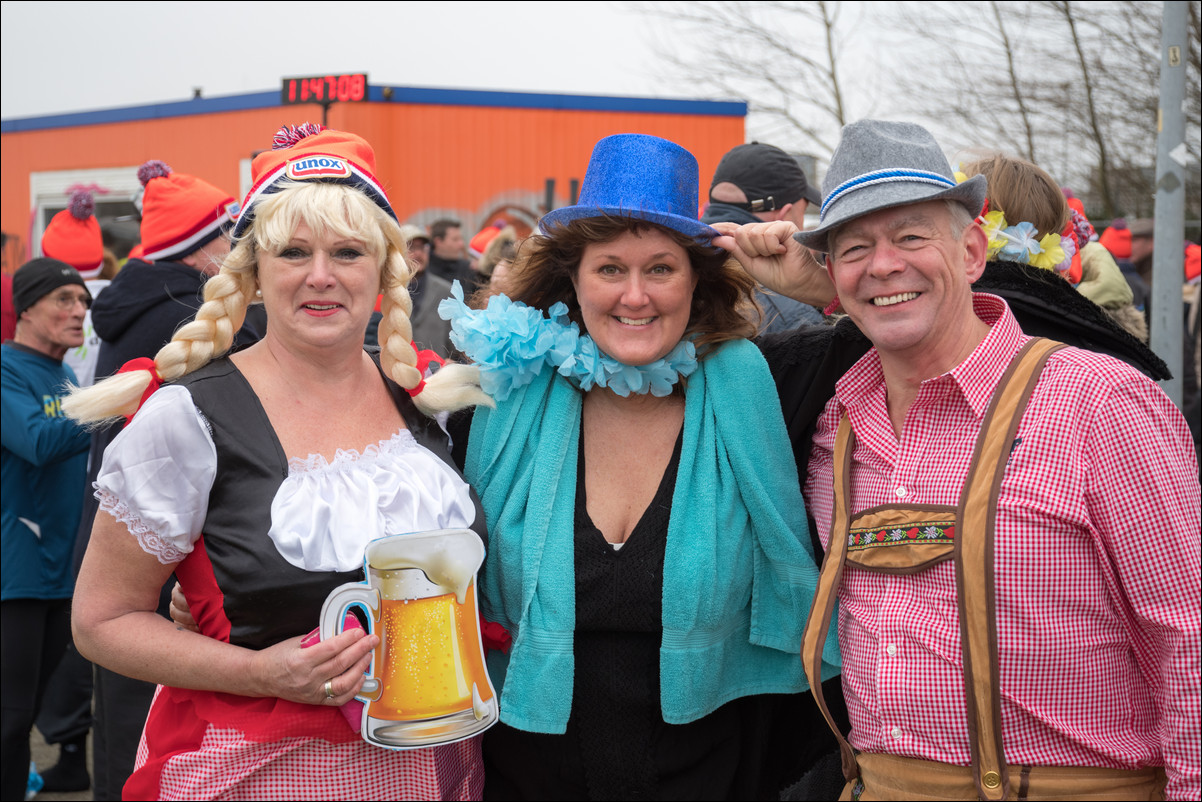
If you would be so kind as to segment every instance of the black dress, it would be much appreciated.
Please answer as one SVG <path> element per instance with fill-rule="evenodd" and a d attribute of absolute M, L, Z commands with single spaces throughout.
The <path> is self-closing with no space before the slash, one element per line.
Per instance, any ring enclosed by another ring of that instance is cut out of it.
<path fill-rule="evenodd" d="M 485 799 L 745 799 L 761 797 L 763 755 L 774 696 L 747 697 L 730 702 L 702 719 L 683 725 L 665 724 L 661 715 L 659 653 L 662 636 L 662 577 L 667 534 L 681 445 L 680 437 L 654 498 L 622 548 L 610 545 L 588 516 L 584 478 L 584 447 L 581 443 L 575 513 L 576 626 L 574 640 L 575 671 L 571 712 L 564 735 L 534 734 L 498 724 L 484 735 Z"/>

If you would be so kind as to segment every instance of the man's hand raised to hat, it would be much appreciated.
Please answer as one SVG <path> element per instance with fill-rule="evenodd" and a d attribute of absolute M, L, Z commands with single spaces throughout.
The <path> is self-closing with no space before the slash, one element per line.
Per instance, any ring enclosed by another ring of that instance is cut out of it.
<path fill-rule="evenodd" d="M 740 225 L 732 223 L 715 223 L 711 226 L 721 233 L 711 244 L 726 250 L 737 259 L 746 271 L 761 284 L 775 292 L 821 309 L 827 306 L 835 297 L 835 289 L 824 267 L 816 261 L 812 253 L 792 237 L 799 230 L 792 222 L 780 221 Z"/>

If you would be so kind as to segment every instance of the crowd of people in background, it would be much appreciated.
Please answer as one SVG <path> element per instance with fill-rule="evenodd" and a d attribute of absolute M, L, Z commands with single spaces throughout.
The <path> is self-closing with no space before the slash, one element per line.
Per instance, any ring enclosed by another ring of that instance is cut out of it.
<path fill-rule="evenodd" d="M 620 134 L 596 142 L 578 203 L 546 213 L 533 231 L 500 216 L 473 233 L 460 220 L 400 221 L 375 177 L 375 151 L 362 137 L 307 124 L 283 129 L 252 165 L 253 187 L 243 200 L 155 159 L 140 167 L 140 244 L 120 258 L 105 246 L 90 192 L 78 191 L 47 226 L 36 256 L 3 278 L 2 798 L 92 789 L 94 798 L 611 799 L 1199 798 L 1199 487 L 1202 329 L 1201 246 L 1188 241 L 1180 259 L 1184 361 L 1170 365 L 1150 349 L 1153 220 L 1090 221 L 1080 200 L 1036 163 L 994 152 L 968 152 L 955 168 L 922 126 L 867 120 L 845 127 L 820 190 L 786 151 L 757 141 L 732 148 L 706 178 L 687 149 L 652 135 Z M 470 528 L 487 548 L 478 591 L 483 618 L 502 633 L 486 654 L 500 702 L 500 724 L 455 744 L 393 752 L 363 741 L 351 720 L 379 634 L 354 629 L 315 644 L 310 633 L 330 588 L 361 577 L 364 545 L 387 534 Z M 59 752 L 56 765 L 33 767 L 28 742 L 35 726 Z M 295 166 L 314 153 L 347 163 L 345 172 L 307 175 Z M 1155 384 L 1174 376 L 1184 380 L 1180 410 Z"/>

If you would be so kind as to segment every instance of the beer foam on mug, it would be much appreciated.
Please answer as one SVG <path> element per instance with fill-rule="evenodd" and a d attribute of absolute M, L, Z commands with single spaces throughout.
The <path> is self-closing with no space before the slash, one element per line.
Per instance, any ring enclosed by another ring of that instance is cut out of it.
<path fill-rule="evenodd" d="M 465 603 L 467 589 L 484 558 L 484 548 L 478 536 L 469 530 L 452 530 L 445 533 L 423 533 L 419 536 L 386 537 L 369 544 L 366 549 L 366 563 L 373 571 L 397 571 L 403 569 L 417 569 L 423 572 L 428 580 L 443 593 L 454 593 L 459 604 Z"/>

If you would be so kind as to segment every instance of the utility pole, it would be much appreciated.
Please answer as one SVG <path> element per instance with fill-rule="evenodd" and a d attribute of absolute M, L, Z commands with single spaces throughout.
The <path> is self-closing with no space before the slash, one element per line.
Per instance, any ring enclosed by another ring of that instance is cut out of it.
<path fill-rule="evenodd" d="M 1184 225 L 1184 168 L 1190 158 L 1184 138 L 1184 120 L 1187 20 L 1188 9 L 1186 0 L 1168 0 L 1163 4 L 1162 21 L 1160 90 L 1157 151 L 1153 266 L 1152 270 L 1150 346 L 1169 366 L 1175 378 L 1161 383 L 1162 389 L 1179 408 L 1183 401 L 1183 309 L 1182 304 Z"/>

